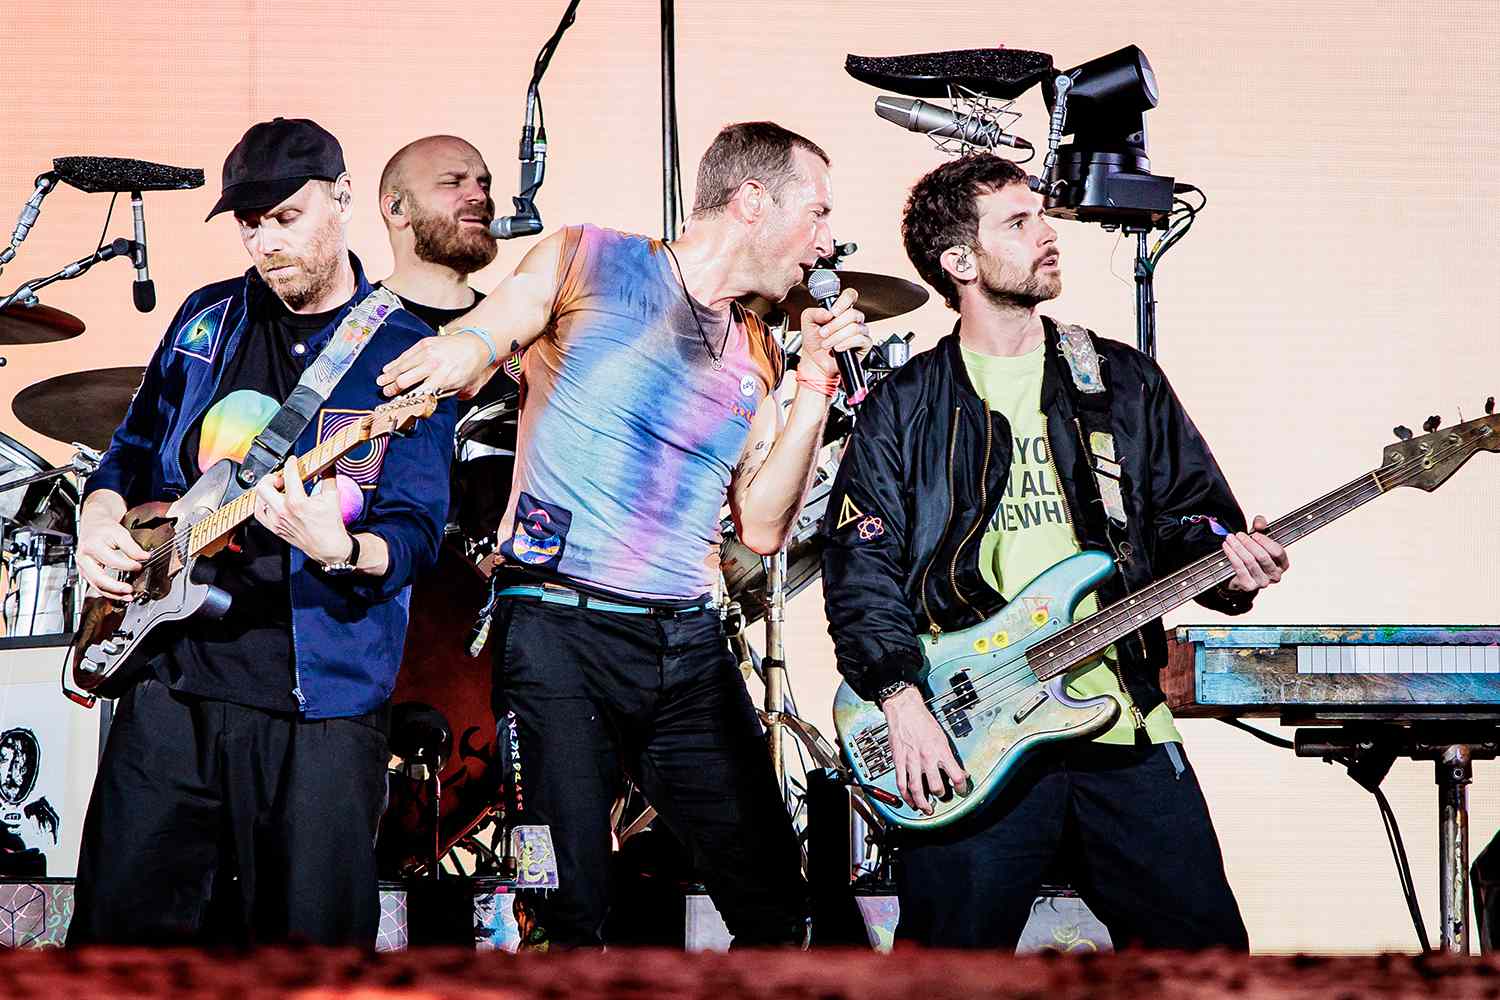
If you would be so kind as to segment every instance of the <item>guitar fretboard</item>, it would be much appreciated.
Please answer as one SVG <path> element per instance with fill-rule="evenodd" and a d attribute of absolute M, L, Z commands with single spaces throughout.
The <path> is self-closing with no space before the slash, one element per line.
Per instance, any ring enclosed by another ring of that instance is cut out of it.
<path fill-rule="evenodd" d="M 1039 680 L 1047 680 L 1102 652 L 1118 639 L 1233 577 L 1233 566 L 1222 552 L 1215 552 L 1124 598 L 1032 647 L 1025 656 Z M 1378 496 L 1397 483 L 1390 481 L 1403 470 L 1398 465 L 1371 472 L 1283 517 L 1267 527 L 1265 534 L 1285 547 Z"/>
<path fill-rule="evenodd" d="M 241 494 L 192 526 L 187 537 L 187 550 L 181 554 L 188 557 L 198 553 L 230 532 L 253 516 L 255 495 L 253 490 Z M 369 420 L 356 420 L 345 425 L 298 460 L 301 473 L 304 480 L 317 476 L 350 450 L 369 439 Z"/>

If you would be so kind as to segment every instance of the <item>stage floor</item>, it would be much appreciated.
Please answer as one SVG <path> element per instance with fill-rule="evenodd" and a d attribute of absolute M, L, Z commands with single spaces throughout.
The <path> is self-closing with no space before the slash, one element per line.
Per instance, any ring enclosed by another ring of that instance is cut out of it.
<path fill-rule="evenodd" d="M 147 950 L 19 951 L 0 954 L 0 997 L 60 999 L 129 997 L 348 998 L 359 1000 L 516 1000 L 570 996 L 651 1000 L 806 997 L 810 1000 L 936 1000 L 963 997 L 1025 998 L 1124 997 L 1170 1000 L 1222 995 L 1239 998 L 1500 997 L 1500 959 L 1387 955 L 1367 957 L 1249 957 L 1212 953 L 1196 955 L 1163 954 L 1007 956 L 913 950 L 883 956 L 866 951 L 746 952 L 727 955 L 618 950 L 596 953 L 506 955 L 459 950 L 416 951 L 379 955 L 309 949 L 285 949 L 242 955 Z"/>

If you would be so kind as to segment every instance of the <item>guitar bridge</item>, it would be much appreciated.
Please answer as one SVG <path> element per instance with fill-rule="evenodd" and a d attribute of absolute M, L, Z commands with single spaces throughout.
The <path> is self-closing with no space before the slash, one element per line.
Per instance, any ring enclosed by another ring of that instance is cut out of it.
<path fill-rule="evenodd" d="M 1043 705 L 1050 695 L 1044 690 L 1038 692 L 1029 700 L 1013 713 L 1013 722 L 1021 723 Z"/>

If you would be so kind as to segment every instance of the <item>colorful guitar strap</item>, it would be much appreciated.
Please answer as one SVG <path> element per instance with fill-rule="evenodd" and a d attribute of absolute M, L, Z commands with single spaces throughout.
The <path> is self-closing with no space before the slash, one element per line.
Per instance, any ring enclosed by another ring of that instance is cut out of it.
<path fill-rule="evenodd" d="M 1089 460 L 1103 508 L 1115 528 L 1123 530 L 1128 523 L 1121 485 L 1122 470 L 1116 451 L 1114 438 L 1109 425 L 1108 389 L 1103 376 L 1099 356 L 1088 331 L 1081 326 L 1058 323 L 1059 350 L 1069 369 L 1076 392 L 1075 398 L 1087 429 L 1086 447 L 1089 453 Z"/>
<path fill-rule="evenodd" d="M 293 447 L 296 441 L 369 342 L 393 311 L 402 307 L 399 298 L 387 289 L 377 287 L 352 307 L 319 355 L 305 371 L 285 402 L 252 443 L 238 473 L 238 482 L 247 490 L 262 476 L 278 467 Z"/>

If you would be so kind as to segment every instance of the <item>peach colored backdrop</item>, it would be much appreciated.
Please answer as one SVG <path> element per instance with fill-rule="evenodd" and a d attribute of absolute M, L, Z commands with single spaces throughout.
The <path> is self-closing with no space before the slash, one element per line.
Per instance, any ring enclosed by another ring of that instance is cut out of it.
<path fill-rule="evenodd" d="M 1245 5 L 1090 0 L 1030 9 L 986 2 L 702 0 L 677 4 L 680 129 L 689 202 L 695 158 L 724 122 L 771 117 L 818 140 L 834 158 L 837 234 L 862 246 L 850 266 L 915 277 L 899 246 L 897 216 L 906 187 L 940 158 L 925 140 L 874 118 L 874 91 L 842 73 L 845 53 L 884 54 L 1002 44 L 1051 52 L 1066 67 L 1134 41 L 1146 51 L 1159 77 L 1163 104 L 1148 117 L 1154 170 L 1199 184 L 1212 198 L 1206 214 L 1158 272 L 1161 360 L 1249 509 L 1275 516 L 1374 466 L 1394 424 L 1417 426 L 1430 413 L 1473 416 L 1497 389 L 1495 184 L 1500 82 L 1492 10 L 1477 2 L 1312 5 L 1284 0 Z M 0 19 L 7 134 L 0 146 L 0 223 L 7 226 L 54 155 L 122 155 L 206 168 L 207 188 L 146 196 L 158 310 L 144 317 L 130 308 L 130 267 L 113 262 L 42 297 L 88 322 L 84 337 L 53 346 L 10 348 L 0 376 L 0 429 L 58 461 L 68 449 L 20 427 L 5 404 L 19 389 L 49 374 L 143 362 L 185 293 L 247 266 L 228 218 L 204 226 L 224 154 L 250 123 L 276 115 L 315 117 L 342 139 L 363 213 L 349 236 L 375 277 L 391 262 L 373 199 L 383 160 L 408 139 L 435 131 L 466 135 L 488 155 L 502 207 L 515 185 L 515 141 L 530 61 L 565 6 L 562 0 L 507 0 L 491 5 L 261 0 L 121 4 L 78 0 L 66 5 L 8 4 Z M 1338 771 L 1270 749 L 1214 723 L 1184 725 L 1256 946 L 1264 950 L 1414 948 L 1373 802 Z M 1495 622 L 1500 467 L 1482 455 L 1434 496 L 1403 490 L 1297 547 L 1289 581 L 1260 600 L 1251 622 Z M 549 228 L 582 220 L 659 234 L 661 214 L 657 4 L 586 0 L 544 83 L 552 160 L 539 204 Z M 1130 245 L 1094 227 L 1062 225 L 1067 292 L 1049 311 L 1120 339 L 1133 340 Z M 63 188 L 50 196 L 37 229 L 0 281 L 5 289 L 87 252 L 98 235 L 108 198 Z M 1386 782 L 1401 817 L 1434 941 L 1436 826 L 1431 767 L 1405 763 Z M 833 662 L 816 586 L 792 602 L 789 647 L 797 690 L 812 719 L 825 726 Z M 1500 767 L 1481 763 L 1471 798 L 1476 851 L 1500 823 Z M 884 332 L 915 330 L 926 348 L 952 321 L 938 304 L 884 325 Z M 1035 90 L 1019 102 L 1022 133 L 1041 144 L 1046 118 Z M 526 249 L 515 243 L 476 282 L 488 288 Z M 111 235 L 129 235 L 128 206 L 117 208 Z M 1211 621 L 1211 614 L 1189 609 L 1180 621 Z"/>

